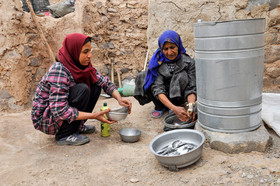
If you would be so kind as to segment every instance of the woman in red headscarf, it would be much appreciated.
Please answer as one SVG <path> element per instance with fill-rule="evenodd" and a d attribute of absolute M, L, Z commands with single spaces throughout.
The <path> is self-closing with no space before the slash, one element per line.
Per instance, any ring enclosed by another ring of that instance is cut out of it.
<path fill-rule="evenodd" d="M 123 99 L 117 90 L 117 88 L 108 78 L 101 75 L 92 65 L 90 59 L 92 58 L 91 49 L 91 38 L 85 35 L 77 33 L 67 35 L 64 40 L 62 48 L 58 52 L 59 58 L 59 62 L 55 62 L 48 71 L 42 78 L 37 87 L 35 96 L 33 100 L 33 105 L 31 113 L 31 117 L 35 129 L 39 130 L 47 134 L 54 135 L 58 145 L 83 145 L 91 140 L 87 137 L 80 134 L 87 134 L 95 132 L 95 126 L 84 125 L 87 119 L 94 119 L 111 124 L 115 122 L 105 119 L 104 114 L 110 111 L 109 110 L 92 113 L 94 106 L 95 106 L 101 92 L 101 87 L 108 94 L 115 98 L 121 106 L 129 107 L 129 111 L 131 111 L 131 102 L 127 99 Z"/>

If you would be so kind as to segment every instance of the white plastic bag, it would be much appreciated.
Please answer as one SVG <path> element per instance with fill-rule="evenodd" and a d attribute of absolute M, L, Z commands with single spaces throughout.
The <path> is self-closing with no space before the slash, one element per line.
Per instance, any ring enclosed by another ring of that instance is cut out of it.
<path fill-rule="evenodd" d="M 62 17 L 65 15 L 75 11 L 75 6 L 74 8 L 75 0 L 67 0 L 63 2 L 62 2 L 47 6 L 48 10 L 49 10 L 53 17 L 57 18 Z"/>
<path fill-rule="evenodd" d="M 276 132 L 279 137 L 280 135 L 280 94 L 272 93 L 263 93 L 262 96 L 262 109 L 261 116 L 263 121 L 271 128 Z"/>

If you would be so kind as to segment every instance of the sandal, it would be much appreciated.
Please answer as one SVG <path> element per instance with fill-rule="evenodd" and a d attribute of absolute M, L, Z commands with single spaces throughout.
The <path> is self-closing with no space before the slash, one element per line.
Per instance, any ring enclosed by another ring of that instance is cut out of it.
<path fill-rule="evenodd" d="M 171 110 L 169 110 L 169 115 L 173 114 L 175 113 Z"/>
<path fill-rule="evenodd" d="M 164 110 L 160 111 L 156 110 L 154 110 L 151 115 L 152 115 L 153 118 L 159 118 L 163 116 L 164 112 Z"/>

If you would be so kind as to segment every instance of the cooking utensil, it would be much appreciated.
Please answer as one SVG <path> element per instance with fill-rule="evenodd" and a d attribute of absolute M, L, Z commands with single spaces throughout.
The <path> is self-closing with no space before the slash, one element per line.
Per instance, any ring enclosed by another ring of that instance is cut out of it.
<path fill-rule="evenodd" d="M 203 145 L 205 138 L 204 134 L 196 130 L 190 129 L 181 129 L 179 130 L 174 130 L 163 133 L 157 136 L 151 141 L 150 146 L 150 151 L 154 154 L 156 158 L 162 166 L 169 168 L 169 170 L 177 171 L 181 168 L 188 166 L 194 163 L 200 159 L 202 153 Z M 160 154 L 165 147 L 170 145 L 172 147 L 177 147 L 176 151 L 181 153 L 174 153 L 168 152 L 168 155 L 164 154 Z M 181 144 L 177 141 L 179 140 L 187 145 L 184 150 L 182 143 Z M 189 150 L 186 149 L 189 148 Z"/>
<path fill-rule="evenodd" d="M 130 143 L 136 142 L 140 139 L 141 133 L 141 131 L 137 129 L 131 128 L 124 128 L 120 130 L 119 133 L 122 140 L 122 141 Z"/>
<path fill-rule="evenodd" d="M 109 112 L 107 113 L 106 114 L 108 119 L 114 121 L 121 121 L 125 119 L 129 113 L 129 108 L 127 107 L 121 107 L 117 108 L 111 108 Z"/>

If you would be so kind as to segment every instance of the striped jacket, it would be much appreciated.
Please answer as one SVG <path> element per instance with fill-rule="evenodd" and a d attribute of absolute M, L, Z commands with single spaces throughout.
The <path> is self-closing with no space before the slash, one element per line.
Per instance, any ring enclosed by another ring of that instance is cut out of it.
<path fill-rule="evenodd" d="M 75 120 L 78 116 L 78 111 L 76 108 L 69 106 L 67 99 L 68 99 L 69 91 L 70 87 L 74 86 L 76 83 L 73 77 L 70 72 L 63 64 L 59 62 L 55 62 L 50 68 L 47 73 L 43 76 L 37 87 L 35 95 L 33 101 L 33 105 L 31 113 L 31 118 L 33 122 L 34 128 L 43 132 L 47 134 L 53 135 L 57 133 L 64 120 L 68 121 L 70 123 Z M 108 78 L 103 76 L 98 72 L 96 72 L 97 78 L 97 85 L 103 88 L 103 90 L 111 96 L 116 87 Z M 81 125 L 80 127 L 83 127 L 83 123 Z"/>

